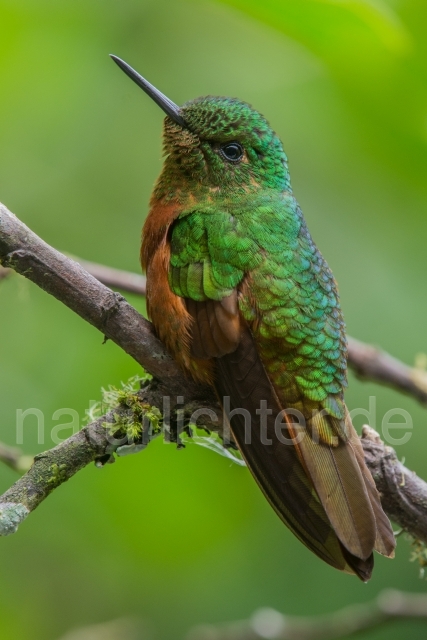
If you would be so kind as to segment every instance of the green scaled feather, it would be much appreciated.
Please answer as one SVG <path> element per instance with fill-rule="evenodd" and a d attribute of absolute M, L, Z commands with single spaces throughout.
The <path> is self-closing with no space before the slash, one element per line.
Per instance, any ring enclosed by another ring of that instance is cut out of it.
<path fill-rule="evenodd" d="M 239 302 L 242 315 L 250 325 L 257 318 L 255 337 L 261 354 L 274 384 L 284 399 L 297 398 L 298 407 L 305 402 L 309 419 L 315 402 L 337 418 L 343 415 L 342 389 L 346 385 L 345 362 L 346 358 L 344 327 L 333 277 L 326 263 L 312 241 L 299 208 L 294 198 L 284 194 L 270 192 L 267 197 L 264 193 L 257 198 L 252 194 L 222 201 L 213 206 L 209 203 L 184 211 L 174 225 L 172 230 L 170 284 L 175 294 L 195 300 L 219 300 L 229 295 L 242 281 L 246 274 L 250 274 L 252 296 L 256 303 L 256 310 L 243 299 Z"/>

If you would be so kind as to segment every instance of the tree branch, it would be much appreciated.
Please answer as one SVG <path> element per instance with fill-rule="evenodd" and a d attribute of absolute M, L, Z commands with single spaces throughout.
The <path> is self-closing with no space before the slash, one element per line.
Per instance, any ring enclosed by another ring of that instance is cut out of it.
<path fill-rule="evenodd" d="M 209 388 L 207 395 L 203 395 L 205 388 L 200 387 L 198 396 L 189 397 L 185 403 L 179 401 L 176 395 L 169 396 L 169 386 L 154 378 L 136 393 L 123 393 L 121 400 L 112 410 L 93 421 L 80 431 L 50 450 L 35 456 L 33 464 L 27 473 L 17 480 L 0 498 L 0 536 L 15 533 L 20 523 L 47 498 L 50 493 L 90 463 L 95 462 L 98 467 L 114 461 L 113 453 L 123 447 L 125 453 L 137 445 L 140 450 L 148 445 L 153 436 L 150 431 L 150 422 L 144 419 L 144 413 L 154 407 L 162 410 L 163 428 L 172 442 L 179 444 L 179 431 L 188 421 L 193 412 L 201 406 L 208 406 L 221 417 L 221 411 Z M 123 431 L 123 426 L 139 421 L 142 435 L 132 442 Z M 197 421 L 200 425 L 221 432 L 221 420 L 213 424 L 207 414 Z M 176 412 L 177 408 L 182 413 L 181 426 L 177 425 Z"/>
<path fill-rule="evenodd" d="M 407 468 L 399 461 L 395 451 L 390 447 L 383 444 L 378 433 L 370 427 L 365 425 L 362 430 L 362 436 L 361 440 L 367 465 L 370 470 L 381 496 L 382 506 L 389 517 L 406 531 L 410 532 L 412 536 L 427 545 L 427 483 Z"/>
<path fill-rule="evenodd" d="M 90 425 L 90 429 L 85 428 L 51 450 L 36 456 L 31 469 L 16 482 L 0 498 L 0 536 L 15 533 L 21 522 L 57 487 L 91 462 L 104 455 L 108 444 L 108 431 L 99 420 Z"/>
<path fill-rule="evenodd" d="M 353 605 L 334 613 L 312 617 L 300 617 L 284 615 L 273 609 L 262 609 L 256 612 L 250 620 L 237 622 L 221 626 L 205 626 L 193 629 L 187 637 L 187 640 L 258 640 L 262 639 L 281 640 L 332 640 L 344 638 L 375 628 L 395 620 L 422 620 L 427 622 L 427 596 L 423 594 L 409 594 L 394 590 L 385 590 L 373 602 L 360 605 Z"/>
<path fill-rule="evenodd" d="M 381 384 L 385 384 L 412 396 L 423 404 L 427 404 L 427 372 L 423 369 L 406 365 L 386 352 L 373 346 L 364 343 L 348 336 L 348 360 L 349 364 L 359 378 L 372 380 Z"/>
<path fill-rule="evenodd" d="M 32 464 L 34 459 L 32 456 L 24 455 L 19 449 L 5 445 L 4 443 L 0 442 L 0 461 L 19 473 L 23 473 L 29 470 Z"/>
<path fill-rule="evenodd" d="M 140 407 L 156 407 L 164 411 L 164 398 L 168 399 L 169 408 L 163 417 L 166 428 L 172 430 L 176 427 L 178 413 L 183 411 L 188 419 L 194 409 L 200 407 L 212 408 L 218 417 L 222 414 L 212 389 L 197 384 L 186 378 L 155 335 L 151 324 L 142 316 L 120 295 L 113 292 L 84 270 L 82 266 L 58 252 L 44 242 L 4 207 L 0 204 L 0 264 L 20 273 L 65 304 L 122 348 L 156 378 L 137 394 Z M 130 410 L 128 406 L 118 406 L 113 412 L 96 420 L 81 431 L 51 450 L 37 456 L 31 469 L 0 497 L 0 535 L 6 535 L 15 531 L 20 521 L 40 504 L 52 490 L 94 460 L 103 463 L 111 459 L 111 454 L 119 445 L 113 443 L 104 424 L 114 422 L 115 418 Z M 386 512 L 400 525 L 421 541 L 427 543 L 427 495 L 427 484 L 398 463 L 395 453 L 366 432 L 362 440 L 367 460 L 383 498 Z M 212 430 L 221 431 L 223 421 L 212 422 L 205 415 L 203 425 Z M 365 360 L 371 368 L 360 365 L 362 371 L 371 371 L 374 358 L 384 361 L 384 354 Z M 184 396 L 184 400 L 178 404 L 178 396 Z M 353 353 L 359 349 L 356 344 Z"/>
<path fill-rule="evenodd" d="M 145 276 L 131 272 L 110 267 L 78 258 L 74 258 L 84 269 L 102 283 L 111 288 L 118 289 L 122 291 L 145 296 L 146 292 L 146 280 Z"/>
<path fill-rule="evenodd" d="M 146 280 L 145 276 L 131 272 L 114 268 L 82 259 L 75 256 L 69 255 L 73 260 L 81 265 L 87 272 L 93 276 L 100 282 L 111 288 L 139 295 L 144 296 L 146 292 Z M 12 274 L 14 270 L 0 266 L 0 281 L 6 278 Z"/>
<path fill-rule="evenodd" d="M 427 595 L 412 594 L 394 590 L 385 590 L 377 596 L 373 602 L 350 606 L 338 611 L 320 616 L 287 616 L 273 609 L 266 608 L 256 611 L 250 620 L 231 623 L 219 626 L 205 625 L 193 629 L 186 636 L 187 640 L 332 640 L 342 639 L 383 626 L 392 621 L 427 621 Z M 60 640 L 104 640 L 107 635 L 110 640 L 140 640 L 146 635 L 144 625 L 137 619 L 122 618 L 105 623 L 81 628 L 65 634 Z"/>

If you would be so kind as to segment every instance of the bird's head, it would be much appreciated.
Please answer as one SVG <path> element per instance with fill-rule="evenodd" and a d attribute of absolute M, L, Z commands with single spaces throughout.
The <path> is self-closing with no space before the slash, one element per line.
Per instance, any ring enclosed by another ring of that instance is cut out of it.
<path fill-rule="evenodd" d="M 196 194 L 201 190 L 207 193 L 232 194 L 262 189 L 291 190 L 286 156 L 280 140 L 273 131 L 265 118 L 248 104 L 237 99 L 211 96 L 197 98 L 186 103 L 180 108 L 167 98 L 122 60 L 112 56 L 121 69 L 145 91 L 167 114 L 164 123 L 164 142 L 165 164 L 156 189 L 158 194 L 172 199 L 178 193 L 191 191 Z"/>

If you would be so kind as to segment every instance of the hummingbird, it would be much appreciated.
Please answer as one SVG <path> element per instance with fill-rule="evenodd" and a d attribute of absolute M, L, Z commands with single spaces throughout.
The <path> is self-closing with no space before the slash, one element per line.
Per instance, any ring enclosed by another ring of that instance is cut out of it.
<path fill-rule="evenodd" d="M 331 271 L 312 238 L 291 186 L 287 157 L 280 140 L 264 117 L 247 103 L 235 98 L 209 96 L 192 99 L 180 108 L 122 60 L 112 55 L 112 59 L 166 113 L 163 132 L 164 164 L 151 196 L 149 213 L 142 231 L 141 264 L 147 275 L 147 310 L 159 338 L 189 376 L 214 388 L 222 405 L 227 405 L 230 431 L 251 473 L 278 516 L 303 544 L 329 565 L 367 581 L 372 575 L 374 550 L 387 557 L 394 556 L 395 540 L 346 406 L 343 393 L 347 383 L 347 353 L 345 329 L 336 283 Z"/>

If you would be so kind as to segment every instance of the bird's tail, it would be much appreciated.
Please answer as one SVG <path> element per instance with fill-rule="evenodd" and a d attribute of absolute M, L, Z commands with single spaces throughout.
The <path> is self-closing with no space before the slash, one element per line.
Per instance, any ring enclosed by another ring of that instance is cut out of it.
<path fill-rule="evenodd" d="M 355 574 L 364 581 L 369 580 L 373 566 L 373 549 L 392 557 L 395 544 L 390 524 L 382 509 L 378 493 L 364 461 L 362 448 L 351 422 L 347 424 L 350 431 L 348 439 L 333 447 L 314 441 L 307 433 L 296 446 L 292 426 L 284 419 L 278 437 L 277 416 L 283 416 L 283 410 L 257 351 L 251 332 L 246 329 L 236 350 L 217 359 L 215 386 L 222 403 L 226 399 L 233 416 L 230 420 L 232 434 L 251 472 L 270 503 L 284 522 L 305 545 L 326 562 L 340 570 Z M 261 400 L 268 406 L 268 412 L 260 412 Z"/>

